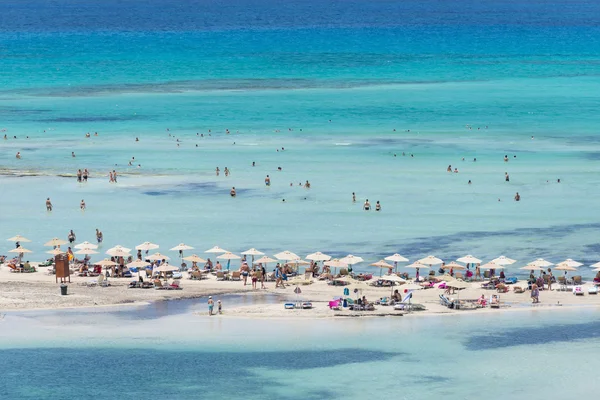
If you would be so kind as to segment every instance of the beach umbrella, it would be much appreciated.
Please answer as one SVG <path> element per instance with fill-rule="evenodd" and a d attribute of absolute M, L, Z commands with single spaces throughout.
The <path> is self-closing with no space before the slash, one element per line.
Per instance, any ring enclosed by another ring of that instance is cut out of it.
<path fill-rule="evenodd" d="M 349 255 L 346 256 L 340 259 L 340 261 L 349 265 L 353 265 L 364 261 L 363 258 L 349 254 Z"/>
<path fill-rule="evenodd" d="M 471 255 L 467 255 L 456 260 L 459 262 L 467 264 L 474 264 L 481 263 L 481 260 Z"/>
<path fill-rule="evenodd" d="M 222 259 L 227 260 L 227 270 L 231 269 L 230 268 L 230 264 L 232 259 L 241 259 L 241 257 L 230 252 L 226 252 L 216 257 L 218 259 Z"/>
<path fill-rule="evenodd" d="M 172 251 L 179 251 L 181 252 L 185 250 L 190 250 L 195 249 L 191 246 L 187 245 L 183 243 L 181 243 L 176 246 L 170 249 Z"/>
<path fill-rule="evenodd" d="M 258 250 L 254 248 L 251 248 L 241 253 L 243 255 L 250 255 L 252 260 L 252 265 L 254 262 L 254 257 L 260 255 L 264 255 L 264 253 L 259 251 Z"/>
<path fill-rule="evenodd" d="M 397 253 L 396 253 L 392 255 L 384 258 L 384 260 L 394 262 L 395 271 L 397 271 L 397 266 L 398 262 L 406 262 L 410 261 L 406 258 Z"/>
<path fill-rule="evenodd" d="M 451 280 L 453 281 L 446 282 L 446 286 L 455 289 L 459 290 L 459 292 L 457 292 L 457 299 L 459 302 L 460 296 L 460 290 L 468 288 L 470 286 L 465 282 L 464 282 L 456 280 Z"/>
<path fill-rule="evenodd" d="M 107 251 L 106 254 L 107 254 L 114 257 L 129 257 L 131 254 L 123 249 L 115 248 L 112 249 Z"/>
<path fill-rule="evenodd" d="M 536 265 L 529 264 L 524 267 L 520 268 L 521 270 L 538 271 L 542 271 L 545 269 L 541 267 Z"/>
<path fill-rule="evenodd" d="M 504 269 L 505 267 L 492 262 L 489 262 L 480 267 L 482 269 Z"/>
<path fill-rule="evenodd" d="M 348 264 L 341 261 L 342 260 L 336 259 L 331 259 L 333 260 L 325 261 L 324 264 L 326 266 L 335 268 L 334 269 L 334 275 L 336 274 L 337 270 L 337 268 L 347 268 L 348 266 Z"/>
<path fill-rule="evenodd" d="M 569 266 L 570 265 L 565 265 L 557 264 L 557 266 L 553 269 L 558 270 L 564 270 L 566 275 L 566 271 L 577 271 L 579 270 L 575 267 Z"/>
<path fill-rule="evenodd" d="M 215 246 L 214 247 L 210 249 L 205 251 L 205 253 L 213 253 L 218 254 L 222 253 L 226 253 L 229 251 L 219 248 L 221 247 Z"/>
<path fill-rule="evenodd" d="M 300 259 L 300 257 L 294 253 L 291 252 L 286 250 L 286 251 L 281 252 L 274 255 L 274 257 L 278 259 L 278 260 L 287 261 L 295 260 Z"/>
<path fill-rule="evenodd" d="M 443 263 L 443 260 L 431 255 L 428 256 L 419 260 L 418 261 L 419 264 L 429 265 L 429 266 L 441 264 Z"/>
<path fill-rule="evenodd" d="M 165 282 L 167 279 L 166 272 L 172 272 L 179 271 L 179 267 L 173 266 L 167 263 L 163 263 L 158 267 L 154 268 L 153 272 L 165 273 L 164 276 Z"/>
<path fill-rule="evenodd" d="M 170 257 L 167 256 L 158 252 L 157 252 L 145 258 L 153 261 L 159 261 L 166 260 L 170 260 Z"/>
<path fill-rule="evenodd" d="M 449 263 L 444 265 L 443 268 L 445 270 L 451 270 L 449 269 L 458 270 L 465 270 L 466 268 L 466 267 L 462 265 L 455 262 L 451 262 Z"/>
<path fill-rule="evenodd" d="M 55 238 L 53 238 L 48 242 L 43 245 L 46 246 L 58 246 L 63 245 L 69 243 L 66 241 L 61 239 Z"/>
<path fill-rule="evenodd" d="M 32 251 L 23 247 L 18 247 L 20 248 L 16 248 L 9 251 L 9 253 L 20 253 L 18 254 L 25 253 L 32 253 Z"/>
<path fill-rule="evenodd" d="M 189 261 L 197 263 L 204 263 L 208 262 L 204 259 L 200 257 L 195 254 L 192 255 L 187 257 L 182 258 L 184 259 L 183 260 Z"/>
<path fill-rule="evenodd" d="M 57 255 L 65 253 L 65 252 L 57 248 L 58 249 L 49 250 L 51 251 L 46 251 L 46 253 L 56 256 Z"/>
<path fill-rule="evenodd" d="M 597 268 L 600 268 L 600 262 L 598 262 L 593 264 L 589 267 Z"/>
<path fill-rule="evenodd" d="M 430 267 L 419 262 L 416 262 L 414 263 L 403 267 L 406 268 L 416 269 L 416 272 L 415 279 L 418 279 L 420 269 L 429 269 Z"/>
<path fill-rule="evenodd" d="M 260 264 L 264 264 L 265 272 L 267 268 L 267 263 L 276 262 L 277 262 L 277 260 L 269 257 L 268 256 L 264 256 L 254 261 L 254 265 Z"/>
<path fill-rule="evenodd" d="M 75 249 L 90 249 L 94 250 L 98 248 L 98 245 L 91 243 L 87 241 L 85 241 L 81 243 L 74 246 Z"/>
<path fill-rule="evenodd" d="M 84 248 L 79 250 L 78 250 L 74 252 L 74 254 L 83 255 L 98 254 L 98 252 L 92 249 Z"/>
<path fill-rule="evenodd" d="M 288 261 L 284 264 L 290 265 L 288 266 L 293 266 L 297 267 L 303 265 L 310 265 L 310 262 L 301 259 L 297 259 L 295 260 Z"/>
<path fill-rule="evenodd" d="M 15 235 L 17 236 L 12 237 L 6 240 L 16 242 L 30 242 L 32 241 L 26 238 L 26 237 L 19 235 Z"/>
<path fill-rule="evenodd" d="M 93 265 L 96 265 L 104 267 L 110 266 L 114 266 L 118 265 L 117 263 L 113 261 L 108 259 L 106 259 L 93 263 Z"/>
<path fill-rule="evenodd" d="M 159 245 L 146 241 L 135 247 L 135 250 L 144 251 L 146 251 L 155 250 L 159 248 Z"/>
<path fill-rule="evenodd" d="M 127 253 L 131 252 L 131 250 L 130 248 L 126 248 L 120 245 L 117 245 L 107 250 L 107 253 L 111 251 L 116 251 L 127 252 Z"/>
<path fill-rule="evenodd" d="M 136 260 L 125 265 L 129 268 L 136 268 L 138 273 L 138 280 L 140 276 L 140 269 L 148 266 L 152 264 L 146 262 L 142 260 L 136 259 Z"/>
<path fill-rule="evenodd" d="M 515 263 L 517 261 L 504 256 L 501 256 L 496 258 L 491 261 L 492 262 L 498 265 L 503 265 L 503 266 L 507 265 L 511 265 Z"/>
<path fill-rule="evenodd" d="M 554 265 L 553 263 L 547 261 L 542 258 L 539 258 L 532 262 L 527 265 L 533 265 L 541 267 L 548 267 Z"/>
<path fill-rule="evenodd" d="M 331 260 L 332 257 L 330 255 L 324 254 L 320 252 L 314 252 L 316 253 L 312 253 L 306 256 L 306 259 L 309 260 L 318 262 L 319 261 L 327 261 Z"/>
<path fill-rule="evenodd" d="M 575 268 L 583 265 L 582 263 L 575 261 L 571 259 L 567 259 L 555 265 L 558 266 L 566 266 L 573 267 Z"/>
<path fill-rule="evenodd" d="M 370 266 L 372 266 L 380 268 L 380 278 L 384 268 L 390 269 L 394 267 L 393 266 L 385 262 L 385 260 L 380 260 L 380 261 L 370 264 Z"/>
<path fill-rule="evenodd" d="M 396 275 L 385 275 L 380 277 L 379 276 L 379 280 L 387 281 L 388 282 L 392 282 L 395 284 L 401 284 L 406 282 L 406 280 Z M 392 296 L 394 287 L 392 284 L 391 289 L 390 296 Z"/>

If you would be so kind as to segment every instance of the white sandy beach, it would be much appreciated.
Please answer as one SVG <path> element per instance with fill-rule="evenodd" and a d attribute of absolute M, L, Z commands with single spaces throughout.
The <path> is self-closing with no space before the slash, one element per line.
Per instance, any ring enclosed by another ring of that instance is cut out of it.
<path fill-rule="evenodd" d="M 200 297 L 213 295 L 216 301 L 222 294 L 237 294 L 251 296 L 256 293 L 278 294 L 283 299 L 275 304 L 254 303 L 250 305 L 231 307 L 227 304 L 223 304 L 224 313 L 220 317 L 275 318 L 331 318 L 349 316 L 375 316 L 402 315 L 403 311 L 396 311 L 390 306 L 377 306 L 375 311 L 354 312 L 349 310 L 333 311 L 328 308 L 328 301 L 342 294 L 344 286 L 332 286 L 323 281 L 316 281 L 312 284 L 300 286 L 302 293 L 298 295 L 294 293 L 295 286 L 289 286 L 284 289 L 275 289 L 275 283 L 267 282 L 267 289 L 253 291 L 250 284 L 245 287 L 241 281 L 218 281 L 213 277 L 201 281 L 186 279 L 181 280 L 182 290 L 128 289 L 130 278 L 109 279 L 110 287 L 87 286 L 84 284 L 96 278 L 72 276 L 67 296 L 62 296 L 54 275 L 48 275 L 43 268 L 38 273 L 10 273 L 6 267 L 0 267 L 0 310 L 6 311 L 13 310 L 48 309 L 106 306 Z M 583 285 L 585 293 L 583 296 L 576 296 L 570 292 L 544 290 L 540 294 L 540 304 L 532 304 L 528 292 L 520 294 L 511 292 L 499 294 L 501 305 L 500 309 L 453 310 L 439 304 L 439 295 L 445 291 L 439 288 L 414 291 L 412 303 L 424 304 L 426 311 L 412 312 L 407 315 L 434 315 L 460 313 L 502 312 L 537 309 L 552 309 L 558 306 L 571 307 L 600 307 L 600 296 L 587 294 L 589 283 Z M 484 294 L 488 300 L 496 291 L 482 289 L 480 282 L 470 282 L 468 288 L 448 297 L 461 300 L 476 299 Z M 372 302 L 390 294 L 390 288 L 381 288 L 360 284 L 360 294 Z M 284 301 L 308 300 L 313 303 L 313 310 L 284 310 Z M 207 313 L 198 313 L 198 315 L 208 317 Z M 348 297 L 357 297 L 353 293 Z M 402 285 L 398 289 L 403 292 Z M 354 286 L 350 286 L 351 292 Z"/>

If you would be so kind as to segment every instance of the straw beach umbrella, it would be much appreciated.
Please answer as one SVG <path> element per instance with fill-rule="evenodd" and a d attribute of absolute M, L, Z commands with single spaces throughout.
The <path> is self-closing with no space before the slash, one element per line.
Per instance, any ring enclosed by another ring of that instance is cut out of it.
<path fill-rule="evenodd" d="M 521 270 L 538 271 L 542 271 L 545 269 L 541 267 L 536 265 L 529 264 L 525 266 L 520 268 Z"/>
<path fill-rule="evenodd" d="M 393 266 L 385 262 L 385 260 L 380 260 L 380 261 L 370 264 L 370 266 L 372 266 L 380 268 L 380 278 L 382 274 L 384 268 L 389 269 L 393 268 Z"/>
<path fill-rule="evenodd" d="M 419 260 L 418 259 L 418 263 L 431 266 L 441 264 L 443 263 L 443 260 L 431 255 L 428 256 Z"/>
<path fill-rule="evenodd" d="M 172 272 L 179 271 L 179 267 L 173 266 L 167 263 L 164 263 L 160 265 L 160 266 L 153 269 L 153 275 L 154 273 L 155 272 L 164 273 L 164 278 L 166 282 L 167 278 L 166 272 Z"/>
<path fill-rule="evenodd" d="M 109 259 L 105 259 L 94 263 L 91 264 L 105 267 L 110 266 L 114 266 L 118 265 L 117 263 Z"/>
<path fill-rule="evenodd" d="M 567 266 L 571 267 L 576 268 L 583 265 L 582 263 L 575 261 L 571 259 L 567 259 L 555 265 L 558 267 L 561 266 Z M 557 267 L 556 269 L 558 269 Z"/>
<path fill-rule="evenodd" d="M 548 267 L 554 265 L 553 263 L 547 261 L 542 258 L 539 258 L 528 264 L 528 265 L 532 265 L 542 267 Z"/>
<path fill-rule="evenodd" d="M 136 259 L 136 260 L 125 265 L 129 268 L 136 268 L 138 273 L 138 280 L 140 277 L 140 269 L 144 268 L 152 264 L 146 262 L 142 260 Z"/>
<path fill-rule="evenodd" d="M 157 252 L 145 258 L 153 261 L 159 261 L 166 260 L 170 260 L 170 257 L 167 256 L 158 252 Z"/>
<path fill-rule="evenodd" d="M 252 264 L 254 264 L 254 257 L 260 255 L 264 255 L 264 253 L 254 248 L 251 248 L 241 253 L 243 255 L 250 255 L 251 257 Z"/>
<path fill-rule="evenodd" d="M 46 253 L 56 256 L 57 255 L 65 253 L 65 251 L 60 250 L 62 249 L 57 248 L 52 250 L 46 251 Z"/>
<path fill-rule="evenodd" d="M 74 254 L 83 255 L 99 254 L 98 253 L 98 252 L 92 249 L 86 248 L 82 248 L 84 249 L 80 249 L 74 252 Z"/>
<path fill-rule="evenodd" d="M 418 280 L 419 274 L 420 269 L 429 269 L 430 267 L 419 262 L 416 262 L 407 266 L 404 266 L 404 268 L 407 268 L 416 269 L 415 281 L 416 280 Z"/>
<path fill-rule="evenodd" d="M 398 275 L 385 275 L 378 278 L 381 280 L 391 282 L 395 284 L 399 284 L 406 283 L 406 280 L 397 276 Z M 391 287 L 391 291 L 390 296 L 392 296 L 394 287 L 393 284 Z"/>
<path fill-rule="evenodd" d="M 449 263 L 444 265 L 443 268 L 445 270 L 451 270 L 449 269 L 458 270 L 465 270 L 466 268 L 466 267 L 462 265 L 455 262 L 451 262 Z"/>
<path fill-rule="evenodd" d="M 254 261 L 254 265 L 260 264 L 264 264 L 265 272 L 267 269 L 267 264 L 273 262 L 277 262 L 277 260 L 269 257 L 268 256 L 264 256 Z"/>
<path fill-rule="evenodd" d="M 216 257 L 218 259 L 228 260 L 227 261 L 227 270 L 231 269 L 230 268 L 230 266 L 231 260 L 236 259 L 241 259 L 241 257 L 230 252 L 226 252 Z"/>
<path fill-rule="evenodd" d="M 135 250 L 144 251 L 146 251 L 155 250 L 159 248 L 159 245 L 146 241 L 135 247 Z"/>
<path fill-rule="evenodd" d="M 325 261 L 324 264 L 326 266 L 335 268 L 334 269 L 334 275 L 336 275 L 337 269 L 338 268 L 347 268 L 348 266 L 348 264 L 338 259 L 331 259 L 333 260 Z"/>
<path fill-rule="evenodd" d="M 286 251 L 281 252 L 274 255 L 275 258 L 282 261 L 289 261 L 299 259 L 301 258 L 296 254 L 292 252 L 286 250 Z"/>
<path fill-rule="evenodd" d="M 397 253 L 396 253 L 392 255 L 384 258 L 384 260 L 394 262 L 395 272 L 397 272 L 397 267 L 399 262 L 406 262 L 410 261 L 406 258 Z"/>
<path fill-rule="evenodd" d="M 20 262 L 22 259 L 23 254 L 28 253 L 32 253 L 32 251 L 27 249 L 23 247 L 19 247 L 9 251 L 9 253 L 18 253 L 18 257 Z"/>
<path fill-rule="evenodd" d="M 577 271 L 579 270 L 575 267 L 570 266 L 566 265 L 557 264 L 557 266 L 553 269 L 558 270 L 560 270 L 565 271 L 565 275 L 567 271 Z"/>
<path fill-rule="evenodd" d="M 194 263 L 205 263 L 208 261 L 200 257 L 195 254 L 183 258 L 183 260 L 190 261 Z"/>
<path fill-rule="evenodd" d="M 511 265 L 515 263 L 517 261 L 504 256 L 500 256 L 492 260 L 491 262 L 495 263 L 495 264 L 504 266 L 507 265 Z"/>
<path fill-rule="evenodd" d="M 191 250 L 195 248 L 194 247 L 187 245 L 183 243 L 181 243 L 176 246 L 170 249 L 172 251 L 178 251 L 181 258 L 183 258 L 183 251 L 187 250 Z"/>
<path fill-rule="evenodd" d="M 44 246 L 56 247 L 59 246 L 67 244 L 68 242 L 64 240 L 58 238 L 54 238 L 44 244 Z"/>

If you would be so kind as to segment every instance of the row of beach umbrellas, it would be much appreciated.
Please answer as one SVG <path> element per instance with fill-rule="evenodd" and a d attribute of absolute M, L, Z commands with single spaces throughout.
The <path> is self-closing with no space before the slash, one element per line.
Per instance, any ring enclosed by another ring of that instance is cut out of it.
<path fill-rule="evenodd" d="M 326 266 L 334 268 L 345 268 L 365 261 L 362 257 L 350 255 L 338 259 L 320 252 L 312 253 L 306 256 L 304 260 L 298 255 L 290 251 L 285 251 L 275 254 L 273 258 L 266 256 L 264 252 L 252 248 L 239 253 L 243 256 L 251 256 L 253 264 L 264 264 L 281 261 L 285 261 L 289 265 L 293 266 L 310 265 L 309 261 L 322 262 Z M 480 269 L 486 269 L 500 270 L 517 262 L 505 256 L 501 256 L 481 265 L 483 261 L 471 255 L 467 255 L 447 264 L 440 258 L 430 255 L 411 264 L 403 266 L 403 268 L 424 269 L 443 264 L 443 269 L 463 270 L 467 267 L 461 264 L 478 264 Z M 541 258 L 528 263 L 520 270 L 541 271 L 553 265 L 555 270 L 576 271 L 582 263 L 570 259 L 554 264 Z M 397 253 L 369 265 L 383 269 L 398 269 L 398 263 L 408 262 L 410 260 Z M 182 252 L 192 250 L 194 247 L 181 243 L 169 250 L 179 252 L 182 260 L 199 263 L 206 263 L 205 259 L 195 254 L 185 257 Z M 227 260 L 229 265 L 231 260 L 241 259 L 242 257 L 215 245 L 204 253 L 217 254 L 216 259 Z M 98 254 L 98 245 L 85 241 L 74 246 L 74 254 L 83 255 L 89 255 Z M 47 252 L 52 255 L 65 254 L 59 247 L 69 242 L 58 238 L 54 238 L 43 245 L 55 248 Z M 106 254 L 113 257 L 129 257 L 132 249 L 117 245 L 107 250 Z M 160 245 L 149 242 L 145 242 L 135 247 L 135 250 L 144 251 L 158 250 Z M 152 261 L 170 260 L 169 256 L 157 252 L 143 258 Z M 10 241 L 24 243 L 32 241 L 20 235 L 7 239 Z M 12 253 L 32 253 L 32 251 L 21 246 L 8 252 Z M 93 264 L 106 266 L 117 265 L 113 261 L 106 259 Z M 127 266 L 138 267 L 148 266 L 146 262 L 137 260 Z M 600 272 L 600 262 L 591 265 Z M 255 260 L 256 256 L 263 256 Z"/>

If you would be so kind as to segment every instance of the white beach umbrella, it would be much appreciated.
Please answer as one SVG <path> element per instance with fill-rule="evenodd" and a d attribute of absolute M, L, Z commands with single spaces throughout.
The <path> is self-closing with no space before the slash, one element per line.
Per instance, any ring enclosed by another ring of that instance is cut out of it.
<path fill-rule="evenodd" d="M 179 251 L 190 250 L 194 249 L 194 247 L 187 245 L 183 243 L 181 243 L 176 246 L 170 249 L 172 251 Z"/>
<path fill-rule="evenodd" d="M 421 264 L 428 265 L 430 265 L 429 266 L 441 264 L 443 263 L 443 260 L 431 255 L 428 256 L 417 261 Z"/>
<path fill-rule="evenodd" d="M 241 257 L 230 252 L 226 252 L 216 257 L 218 259 L 230 260 L 235 259 L 241 259 Z"/>
<path fill-rule="evenodd" d="M 327 266 L 337 268 L 341 268 L 348 267 L 348 264 L 345 263 L 338 259 L 334 259 L 324 262 L 324 265 Z"/>
<path fill-rule="evenodd" d="M 205 263 L 208 261 L 200 257 L 195 254 L 192 255 L 183 258 L 183 260 L 199 263 Z"/>
<path fill-rule="evenodd" d="M 504 269 L 505 267 L 492 262 L 490 262 L 485 264 L 480 267 L 482 269 Z"/>
<path fill-rule="evenodd" d="M 306 256 L 306 259 L 309 260 L 318 262 L 321 261 L 329 261 L 332 257 L 329 255 L 319 252 L 314 252 L 316 253 L 312 253 Z"/>
<path fill-rule="evenodd" d="M 591 265 L 590 266 L 590 267 L 595 268 L 600 268 L 600 262 L 596 262 L 598 263 L 595 263 Z"/>
<path fill-rule="evenodd" d="M 406 280 L 396 275 L 384 275 L 378 278 L 380 280 L 392 282 L 397 283 L 405 283 L 406 281 Z"/>
<path fill-rule="evenodd" d="M 58 238 L 54 238 L 43 245 L 45 246 L 58 246 L 63 245 L 69 243 L 66 241 Z"/>
<path fill-rule="evenodd" d="M 340 259 L 340 261 L 345 263 L 349 265 L 352 265 L 363 262 L 364 261 L 362 257 L 356 256 L 350 254 Z"/>
<path fill-rule="evenodd" d="M 383 269 L 390 269 L 394 267 L 390 264 L 388 264 L 385 260 L 381 260 L 371 264 L 369 265 L 372 266 L 380 268 L 380 279 L 383 272 Z"/>
<path fill-rule="evenodd" d="M 175 266 L 173 266 L 167 263 L 163 263 L 165 264 L 162 264 L 158 267 L 154 268 L 153 272 L 154 271 L 161 272 L 170 272 L 179 271 L 179 268 Z"/>
<path fill-rule="evenodd" d="M 578 267 L 583 265 L 582 263 L 575 261 L 571 259 L 567 259 L 555 265 L 558 266 L 556 267 L 561 266 Z"/>
<path fill-rule="evenodd" d="M 566 272 L 567 271 L 577 271 L 579 270 L 575 267 L 569 266 L 567 265 L 563 265 L 557 264 L 557 266 L 553 269 L 557 270 L 561 270 Z"/>
<path fill-rule="evenodd" d="M 60 254 L 64 254 L 66 252 L 56 248 L 58 249 L 56 249 L 50 250 L 45 252 L 52 255 L 56 255 L 55 256 Z"/>
<path fill-rule="evenodd" d="M 16 242 L 30 242 L 32 241 L 26 238 L 26 237 L 19 235 L 15 235 L 17 236 L 12 237 L 6 240 Z"/>
<path fill-rule="evenodd" d="M 533 265 L 541 267 L 548 267 L 554 265 L 553 263 L 547 261 L 542 258 L 539 258 L 532 262 L 527 265 Z"/>
<path fill-rule="evenodd" d="M 491 261 L 492 262 L 498 265 L 511 265 L 515 263 L 517 261 L 504 256 L 501 256 L 496 258 Z"/>
<path fill-rule="evenodd" d="M 403 289 L 408 290 L 421 290 L 424 288 L 418 284 L 410 283 L 406 285 L 403 285 Z"/>
<path fill-rule="evenodd" d="M 415 262 L 415 263 L 405 266 L 402 268 L 420 269 L 428 269 L 431 268 L 427 265 L 422 264 L 418 262 Z"/>
<path fill-rule="evenodd" d="M 82 249 L 80 249 L 74 252 L 74 254 L 83 255 L 98 254 L 98 252 L 92 249 L 84 248 Z"/>
<path fill-rule="evenodd" d="M 264 263 L 265 264 L 273 262 L 277 262 L 279 260 L 271 258 L 267 256 L 264 256 L 254 261 L 254 264 L 260 264 Z"/>
<path fill-rule="evenodd" d="M 392 255 L 384 258 L 384 260 L 394 262 L 395 270 L 396 271 L 397 271 L 398 263 L 401 262 L 406 262 L 410 261 L 406 258 L 397 253 L 396 253 Z"/>
<path fill-rule="evenodd" d="M 205 253 L 215 253 L 213 254 L 227 253 L 228 251 L 221 248 L 217 246 L 214 246 L 214 247 L 210 249 L 205 251 Z"/>
<path fill-rule="evenodd" d="M 129 248 L 124 247 L 120 245 L 117 245 L 107 250 L 107 253 L 108 254 L 109 254 L 108 252 L 113 251 L 127 252 L 127 253 L 131 252 L 131 249 Z"/>
<path fill-rule="evenodd" d="M 146 251 L 155 250 L 159 248 L 159 245 L 146 241 L 135 247 L 135 250 L 144 251 Z"/>
<path fill-rule="evenodd" d="M 129 268 L 143 268 L 148 266 L 152 264 L 142 260 L 136 259 L 136 260 L 125 265 Z"/>
<path fill-rule="evenodd" d="M 310 262 L 301 259 L 297 259 L 295 260 L 287 261 L 285 264 L 287 265 L 296 267 L 304 265 L 310 265 Z"/>
<path fill-rule="evenodd" d="M 170 257 L 167 256 L 158 252 L 157 252 L 145 258 L 153 261 L 159 261 L 166 260 L 170 260 Z"/>
<path fill-rule="evenodd" d="M 94 250 L 98 248 L 98 245 L 91 243 L 87 241 L 85 241 L 81 243 L 74 246 L 75 249 L 90 249 Z"/>
<path fill-rule="evenodd" d="M 240 253 L 243 255 L 248 255 L 253 256 L 262 255 L 266 254 L 254 248 L 251 248 L 243 252 Z"/>
<path fill-rule="evenodd" d="M 545 269 L 541 267 L 536 265 L 529 264 L 525 266 L 520 268 L 521 270 L 538 271 L 542 271 Z"/>
<path fill-rule="evenodd" d="M 481 263 L 481 260 L 471 255 L 467 255 L 456 260 L 459 262 L 467 264 L 474 264 Z"/>
<path fill-rule="evenodd" d="M 105 260 L 102 260 L 91 264 L 104 267 L 109 266 L 114 266 L 118 265 L 117 263 L 113 261 L 108 259 L 103 259 Z"/>
<path fill-rule="evenodd" d="M 469 287 L 469 284 L 463 281 L 453 280 L 446 282 L 446 286 L 449 287 L 456 289 L 465 289 Z"/>
<path fill-rule="evenodd" d="M 109 250 L 105 253 L 107 254 L 114 257 L 129 257 L 131 254 L 123 249 L 116 248 L 114 249 Z"/>
<path fill-rule="evenodd" d="M 291 252 L 286 250 L 286 251 L 281 252 L 274 255 L 278 260 L 289 261 L 293 260 L 300 259 L 300 257 L 294 253 Z"/>
<path fill-rule="evenodd" d="M 455 262 L 451 262 L 449 263 L 444 265 L 443 268 L 445 270 L 451 270 L 449 269 L 458 270 L 465 270 L 466 268 L 466 267 L 462 265 Z"/>

